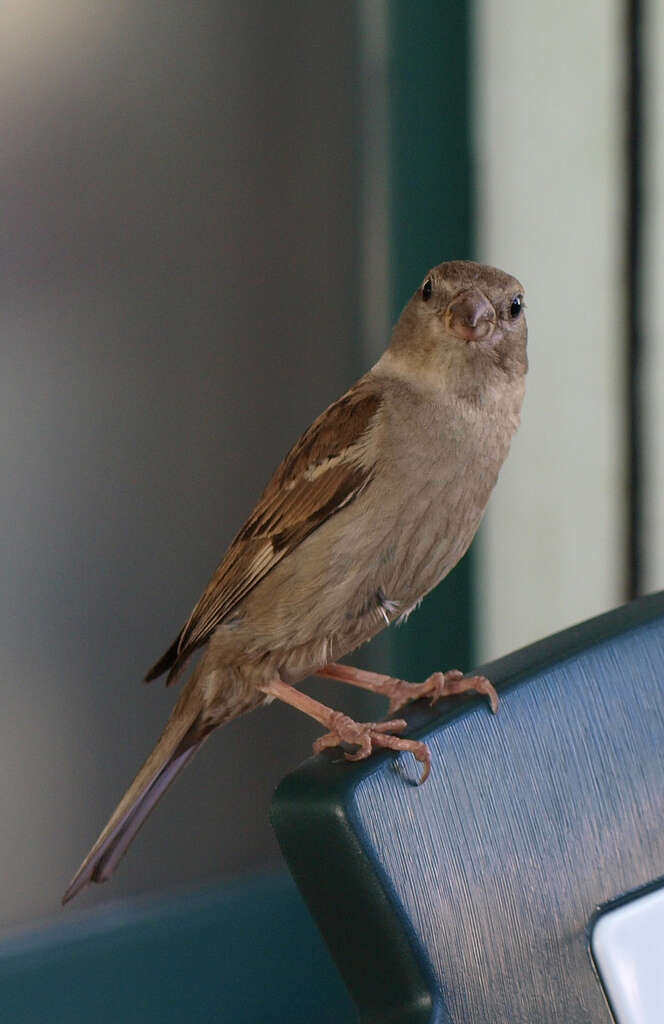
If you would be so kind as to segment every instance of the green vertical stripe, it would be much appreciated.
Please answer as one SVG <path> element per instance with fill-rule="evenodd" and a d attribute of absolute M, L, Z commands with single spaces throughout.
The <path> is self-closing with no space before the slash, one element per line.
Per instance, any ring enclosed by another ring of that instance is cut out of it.
<path fill-rule="evenodd" d="M 390 63 L 389 68 L 391 216 L 391 277 L 394 320 L 430 266 L 447 259 L 471 257 L 473 249 L 469 82 L 470 70 L 470 8 L 463 0 L 433 3 L 408 0 L 389 0 Z M 436 669 L 471 668 L 473 659 L 472 556 L 468 554 L 444 582 L 427 599 L 406 625 L 391 631 L 391 663 L 393 673 L 417 681 Z"/>

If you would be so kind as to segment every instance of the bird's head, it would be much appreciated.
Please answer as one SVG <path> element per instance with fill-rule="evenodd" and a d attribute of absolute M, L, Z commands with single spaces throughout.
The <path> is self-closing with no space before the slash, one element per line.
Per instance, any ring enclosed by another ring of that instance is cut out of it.
<path fill-rule="evenodd" d="M 439 265 L 430 270 L 404 309 L 394 331 L 390 351 L 394 356 L 416 363 L 433 375 L 440 369 L 447 378 L 456 371 L 463 378 L 485 374 L 490 367 L 514 377 L 523 376 L 527 370 L 527 330 L 523 287 L 517 279 L 494 267 L 468 261 L 450 261 Z"/>

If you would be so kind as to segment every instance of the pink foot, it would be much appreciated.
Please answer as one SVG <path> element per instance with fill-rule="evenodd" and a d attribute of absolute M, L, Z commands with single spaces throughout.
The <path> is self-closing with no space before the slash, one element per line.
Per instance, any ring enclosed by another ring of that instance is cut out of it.
<path fill-rule="evenodd" d="M 487 695 L 493 714 L 497 713 L 499 704 L 498 694 L 489 680 L 483 676 L 464 676 L 460 670 L 451 670 L 447 672 L 435 672 L 420 684 L 414 684 L 394 679 L 389 686 L 385 685 L 385 692 L 390 698 L 388 714 L 392 714 L 412 701 L 429 696 L 432 704 L 443 697 L 458 695 L 470 691 Z"/>
<path fill-rule="evenodd" d="M 392 734 L 405 728 L 407 723 L 402 719 L 380 722 L 359 723 L 336 711 L 334 717 L 330 722 L 331 730 L 316 740 L 313 745 L 314 753 L 318 753 L 324 749 L 345 744 L 349 744 L 360 748 L 354 753 L 345 752 L 345 757 L 349 760 L 356 761 L 368 758 L 374 749 L 386 748 L 398 751 L 409 751 L 423 766 L 420 784 L 426 780 L 430 772 L 431 761 L 429 749 L 423 742 L 406 739 Z"/>

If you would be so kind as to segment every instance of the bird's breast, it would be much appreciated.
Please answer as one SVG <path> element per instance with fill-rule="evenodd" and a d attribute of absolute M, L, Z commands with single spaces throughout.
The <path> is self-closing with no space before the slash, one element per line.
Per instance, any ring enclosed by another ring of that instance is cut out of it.
<path fill-rule="evenodd" d="M 482 405 L 451 401 L 446 404 L 417 406 L 411 403 L 407 423 L 405 416 L 395 417 L 387 450 L 390 454 L 383 480 L 385 491 L 399 496 L 390 540 L 383 554 L 381 585 L 385 594 L 406 611 L 439 582 L 463 556 L 476 532 L 518 423 L 518 405 L 487 402 Z M 411 444 L 414 431 L 422 438 L 421 444 Z"/>

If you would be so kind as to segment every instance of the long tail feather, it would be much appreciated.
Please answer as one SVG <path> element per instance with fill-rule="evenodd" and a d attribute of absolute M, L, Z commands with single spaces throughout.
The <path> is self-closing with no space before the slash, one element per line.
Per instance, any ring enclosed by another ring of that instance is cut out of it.
<path fill-rule="evenodd" d="M 200 728 L 198 710 L 191 717 L 176 713 L 181 709 L 179 704 L 159 741 L 121 801 L 104 829 L 74 876 L 62 899 L 63 905 L 90 883 L 107 881 L 145 820 L 167 788 L 205 740 L 207 733 Z"/>

